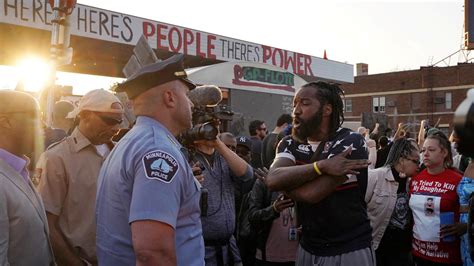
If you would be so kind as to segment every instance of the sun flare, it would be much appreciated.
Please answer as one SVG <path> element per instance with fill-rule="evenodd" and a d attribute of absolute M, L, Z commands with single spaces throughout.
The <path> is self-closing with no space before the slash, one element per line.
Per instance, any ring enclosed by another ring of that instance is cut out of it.
<path fill-rule="evenodd" d="M 21 82 L 25 91 L 29 91 L 36 92 L 40 91 L 48 82 L 52 73 L 52 69 L 50 64 L 46 60 L 36 57 L 29 57 L 23 59 L 17 63 L 16 68 L 18 82 Z"/>

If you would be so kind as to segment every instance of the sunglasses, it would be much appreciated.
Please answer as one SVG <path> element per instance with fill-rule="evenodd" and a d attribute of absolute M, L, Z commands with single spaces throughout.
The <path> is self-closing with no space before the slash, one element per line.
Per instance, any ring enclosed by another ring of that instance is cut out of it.
<path fill-rule="evenodd" d="M 110 126 L 114 126 L 122 123 L 123 121 L 123 119 L 117 119 L 110 117 L 104 116 L 97 114 L 96 114 L 104 123 Z"/>

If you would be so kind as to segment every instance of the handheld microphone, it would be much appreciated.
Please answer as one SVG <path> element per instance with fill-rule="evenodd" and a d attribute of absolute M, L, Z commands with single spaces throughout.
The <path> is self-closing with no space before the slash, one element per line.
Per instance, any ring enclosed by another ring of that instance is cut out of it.
<path fill-rule="evenodd" d="M 195 106 L 202 106 L 213 107 L 219 104 L 222 100 L 222 93 L 219 87 L 218 87 L 214 85 L 202 85 L 204 86 L 199 86 L 189 92 L 188 95 L 189 98 Z"/>

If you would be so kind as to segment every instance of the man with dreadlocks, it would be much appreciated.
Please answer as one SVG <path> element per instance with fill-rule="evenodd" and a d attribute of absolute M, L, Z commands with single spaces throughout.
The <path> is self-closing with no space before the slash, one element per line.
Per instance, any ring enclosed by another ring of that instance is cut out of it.
<path fill-rule="evenodd" d="M 275 160 L 267 177 L 267 185 L 271 190 L 280 191 L 297 203 L 298 219 L 302 226 L 302 235 L 298 251 L 296 265 L 375 265 L 374 253 L 371 247 L 371 229 L 364 199 L 367 181 L 368 152 L 364 137 L 346 128 L 340 128 L 343 121 L 343 106 L 341 96 L 343 92 L 339 86 L 323 82 L 311 82 L 301 87 L 294 98 L 293 123 L 292 135 L 286 137 L 279 143 Z M 287 233 L 291 236 L 293 229 L 289 228 Z"/>

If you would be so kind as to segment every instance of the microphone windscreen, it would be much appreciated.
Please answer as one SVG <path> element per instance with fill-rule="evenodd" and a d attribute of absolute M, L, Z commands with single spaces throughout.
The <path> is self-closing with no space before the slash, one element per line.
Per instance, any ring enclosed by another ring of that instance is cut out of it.
<path fill-rule="evenodd" d="M 221 102 L 222 98 L 222 93 L 219 87 L 218 87 L 214 85 L 202 85 L 204 86 L 199 86 L 189 92 L 188 95 L 189 99 L 192 101 L 195 106 L 208 106 L 210 107 L 218 105 Z"/>

